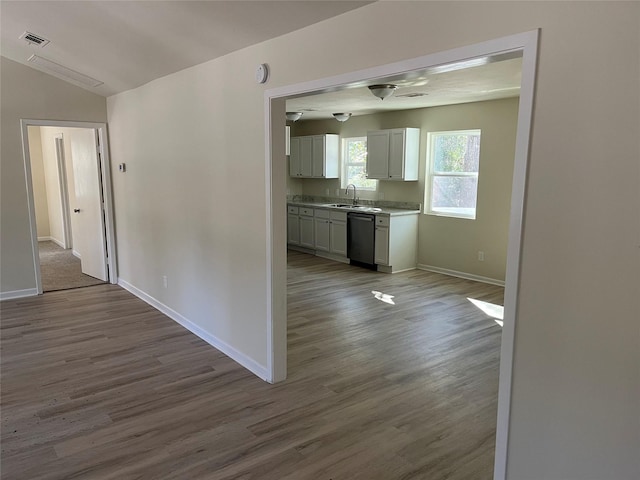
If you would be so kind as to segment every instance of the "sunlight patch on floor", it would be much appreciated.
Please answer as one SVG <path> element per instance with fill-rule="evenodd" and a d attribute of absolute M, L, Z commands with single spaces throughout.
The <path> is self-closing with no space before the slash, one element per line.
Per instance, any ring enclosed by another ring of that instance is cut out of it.
<path fill-rule="evenodd" d="M 373 297 L 385 303 L 392 304 L 390 305 L 395 305 L 395 303 L 392 299 L 395 297 L 393 295 L 389 295 L 378 291 L 373 290 L 375 291 L 370 292 L 375 296 Z"/>
<path fill-rule="evenodd" d="M 504 307 L 500 305 L 495 304 L 470 298 L 467 298 L 471 303 L 482 311 L 487 315 L 493 318 L 498 325 L 503 326 L 504 324 L 503 320 L 504 318 Z"/>

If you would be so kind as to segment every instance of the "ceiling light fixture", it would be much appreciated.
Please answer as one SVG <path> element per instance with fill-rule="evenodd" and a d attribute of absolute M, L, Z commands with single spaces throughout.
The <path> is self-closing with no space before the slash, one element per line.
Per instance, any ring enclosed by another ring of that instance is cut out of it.
<path fill-rule="evenodd" d="M 397 85 L 389 84 L 375 84 L 377 85 L 372 85 L 368 87 L 372 94 L 382 100 L 392 95 L 397 88 Z"/>
<path fill-rule="evenodd" d="M 340 122 L 345 122 L 353 115 L 350 113 L 333 113 L 332 115 Z"/>
<path fill-rule="evenodd" d="M 303 114 L 302 112 L 286 112 L 286 119 L 294 122 L 300 119 Z"/>
<path fill-rule="evenodd" d="M 95 79 L 56 63 L 52 61 L 36 55 L 33 55 L 28 58 L 28 62 L 36 65 L 57 77 L 86 87 L 96 87 L 102 85 L 103 82 Z"/>

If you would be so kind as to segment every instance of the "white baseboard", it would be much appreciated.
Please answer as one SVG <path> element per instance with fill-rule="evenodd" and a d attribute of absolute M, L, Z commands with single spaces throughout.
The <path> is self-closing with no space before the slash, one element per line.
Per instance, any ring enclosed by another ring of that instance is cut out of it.
<path fill-rule="evenodd" d="M 177 312 L 141 290 L 122 279 L 118 279 L 118 285 L 125 289 L 148 304 L 155 308 L 188 330 L 247 369 L 266 382 L 269 377 L 267 368 L 263 366 L 228 344 L 203 329 Z"/>
<path fill-rule="evenodd" d="M 72 250 L 72 253 L 76 258 L 81 259 L 81 255 L 76 250 Z"/>
<path fill-rule="evenodd" d="M 38 237 L 38 242 L 50 241 L 53 239 L 49 236 L 44 236 L 42 237 Z"/>
<path fill-rule="evenodd" d="M 350 259 L 344 256 L 325 252 L 319 251 L 315 251 L 315 255 L 319 257 L 324 258 L 338 262 L 348 264 L 350 263 Z"/>
<path fill-rule="evenodd" d="M 433 266 L 429 265 L 419 264 L 418 269 L 447 275 L 465 279 L 494 285 L 504 287 L 505 285 L 505 281 L 491 278 L 468 273 Z"/>
<path fill-rule="evenodd" d="M 5 300 L 14 299 L 33 296 L 37 296 L 38 292 L 36 288 L 30 288 L 32 289 L 15 290 L 17 291 L 0 292 L 0 301 Z"/>

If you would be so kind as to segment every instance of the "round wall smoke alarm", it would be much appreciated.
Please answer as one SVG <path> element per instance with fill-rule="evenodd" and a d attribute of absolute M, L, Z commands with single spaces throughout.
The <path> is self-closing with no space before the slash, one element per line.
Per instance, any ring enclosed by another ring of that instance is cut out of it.
<path fill-rule="evenodd" d="M 266 82 L 268 78 L 269 74 L 269 70 L 267 64 L 261 64 L 257 67 L 256 71 L 255 76 L 257 83 L 262 84 Z"/>

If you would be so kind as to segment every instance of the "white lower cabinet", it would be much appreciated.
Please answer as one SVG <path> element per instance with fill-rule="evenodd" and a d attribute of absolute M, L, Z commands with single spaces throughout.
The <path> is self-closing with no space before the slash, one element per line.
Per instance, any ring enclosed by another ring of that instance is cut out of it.
<path fill-rule="evenodd" d="M 314 220 L 312 216 L 306 216 L 300 215 L 299 218 L 300 240 L 300 246 L 307 248 L 314 249 Z"/>
<path fill-rule="evenodd" d="M 298 207 L 288 206 L 287 236 L 288 244 L 295 245 L 300 245 L 299 215 L 299 211 Z"/>
<path fill-rule="evenodd" d="M 317 255 L 346 263 L 350 262 L 347 256 L 347 212 L 328 208 L 316 208 L 288 205 L 288 244 L 303 248 L 306 253 L 313 249 Z M 414 269 L 417 262 L 417 237 L 418 217 L 417 213 L 408 215 L 376 215 L 374 262 L 378 265 L 378 270 L 383 272 L 390 273 Z"/>
<path fill-rule="evenodd" d="M 342 212 L 332 212 L 330 214 L 330 253 L 347 257 L 347 228 L 346 213 Z"/>
<path fill-rule="evenodd" d="M 418 214 L 392 216 L 376 215 L 375 245 L 374 252 L 374 261 L 378 266 L 379 271 L 390 273 L 415 269 L 417 264 Z"/>
<path fill-rule="evenodd" d="M 315 247 L 316 251 L 330 252 L 330 219 L 329 221 L 330 214 L 329 210 L 316 209 L 314 214 L 315 230 Z"/>
<path fill-rule="evenodd" d="M 374 259 L 374 263 L 381 265 L 389 265 L 389 228 L 385 226 L 375 226 L 375 240 Z"/>

